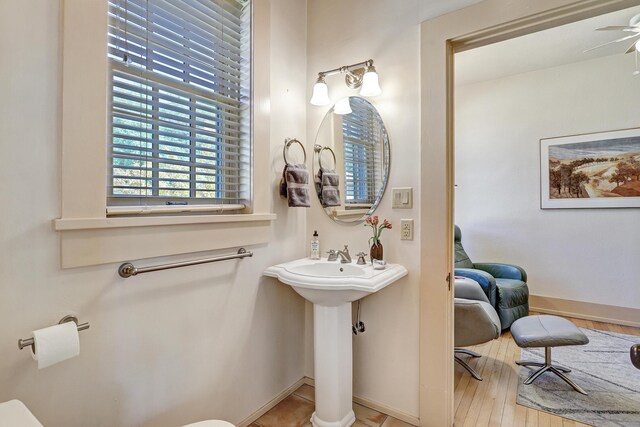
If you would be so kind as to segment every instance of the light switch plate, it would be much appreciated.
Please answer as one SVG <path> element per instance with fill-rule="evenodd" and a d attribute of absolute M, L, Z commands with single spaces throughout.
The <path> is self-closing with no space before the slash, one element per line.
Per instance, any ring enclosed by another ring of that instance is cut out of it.
<path fill-rule="evenodd" d="M 405 187 L 403 188 L 392 188 L 392 208 L 408 209 L 412 208 L 413 202 L 413 187 Z"/>
<path fill-rule="evenodd" d="M 413 240 L 414 236 L 414 220 L 412 219 L 401 219 L 401 240 Z"/>

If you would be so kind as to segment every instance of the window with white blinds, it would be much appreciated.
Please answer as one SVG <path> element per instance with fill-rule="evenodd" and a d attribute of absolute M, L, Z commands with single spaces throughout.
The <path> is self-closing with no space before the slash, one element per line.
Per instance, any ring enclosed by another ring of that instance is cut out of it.
<path fill-rule="evenodd" d="M 250 108 L 250 65 L 251 61 L 250 0 L 109 0 L 108 60 L 110 65 L 109 124 L 109 145 L 108 213 L 129 212 L 122 206 L 193 205 L 194 209 L 241 209 L 249 202 L 251 185 Z"/>
<path fill-rule="evenodd" d="M 344 171 L 345 205 L 371 205 L 375 203 L 377 196 L 376 190 L 381 182 L 381 175 L 382 153 L 379 147 L 382 147 L 382 122 L 376 110 L 369 105 L 366 100 L 356 97 L 349 97 L 352 113 L 343 116 Z"/>

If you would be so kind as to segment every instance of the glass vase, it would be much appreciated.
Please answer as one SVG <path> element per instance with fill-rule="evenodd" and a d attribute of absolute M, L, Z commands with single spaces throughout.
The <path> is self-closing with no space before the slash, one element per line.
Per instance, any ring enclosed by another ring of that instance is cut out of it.
<path fill-rule="evenodd" d="M 374 259 L 379 260 L 383 260 L 383 246 L 380 241 L 376 241 L 378 242 L 373 243 L 370 249 L 370 257 L 372 261 L 372 263 Z"/>

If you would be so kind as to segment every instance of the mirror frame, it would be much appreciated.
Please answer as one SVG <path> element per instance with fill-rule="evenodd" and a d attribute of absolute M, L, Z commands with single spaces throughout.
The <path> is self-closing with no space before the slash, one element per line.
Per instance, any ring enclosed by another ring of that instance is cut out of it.
<path fill-rule="evenodd" d="M 376 192 L 375 200 L 367 212 L 356 218 L 349 220 L 342 219 L 334 214 L 332 214 L 332 207 L 322 208 L 327 216 L 337 223 L 344 224 L 359 224 L 363 222 L 367 216 L 373 215 L 380 203 L 386 190 L 389 179 L 391 160 L 390 139 L 386 125 L 379 111 L 368 99 L 358 96 L 348 96 L 347 99 L 358 98 L 365 102 L 376 114 L 381 124 L 382 136 L 382 183 L 380 188 Z M 333 149 L 320 143 L 319 138 L 321 133 L 327 122 L 332 116 L 335 108 L 339 100 L 327 111 L 320 124 L 315 136 L 312 164 L 312 172 L 314 179 L 321 166 L 321 154 L 326 150 L 333 154 L 335 160 L 336 155 Z M 341 186 L 344 191 L 344 169 L 338 173 L 342 181 Z M 319 200 L 318 193 L 314 191 Z"/>

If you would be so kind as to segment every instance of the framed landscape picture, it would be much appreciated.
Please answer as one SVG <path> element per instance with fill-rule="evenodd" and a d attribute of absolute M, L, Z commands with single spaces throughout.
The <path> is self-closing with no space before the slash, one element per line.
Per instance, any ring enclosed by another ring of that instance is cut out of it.
<path fill-rule="evenodd" d="M 613 208 L 640 207 L 640 128 L 634 129 L 543 139 L 541 143 L 541 208 Z"/>

